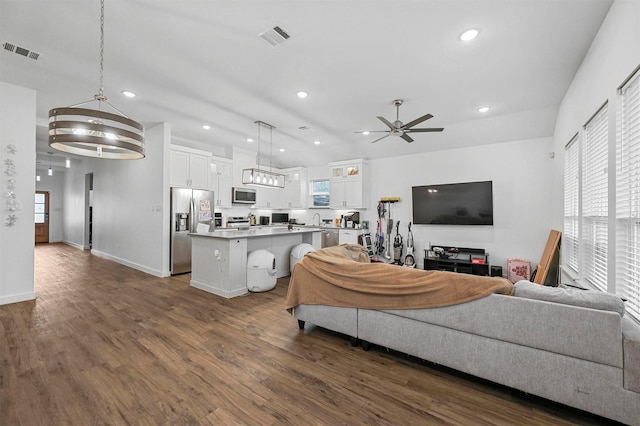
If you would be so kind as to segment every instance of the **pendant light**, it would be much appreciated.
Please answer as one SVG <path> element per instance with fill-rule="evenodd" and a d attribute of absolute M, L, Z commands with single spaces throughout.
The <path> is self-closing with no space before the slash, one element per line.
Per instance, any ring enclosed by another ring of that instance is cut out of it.
<path fill-rule="evenodd" d="M 139 159 L 145 157 L 144 144 L 144 127 L 139 123 L 129 118 L 107 101 L 103 86 L 104 58 L 104 0 L 101 0 L 100 33 L 100 85 L 98 93 L 94 95 L 94 99 L 67 107 L 56 108 L 49 110 L 49 146 L 57 150 L 83 156 L 111 159 Z M 94 101 L 98 102 L 97 109 L 83 108 L 79 107 Z M 104 106 L 109 106 L 115 113 L 103 111 Z"/>
<path fill-rule="evenodd" d="M 54 152 L 48 152 L 48 153 L 50 157 L 50 165 L 48 171 L 48 176 L 52 176 L 53 174 L 53 172 L 51 164 L 51 160 L 53 153 Z"/>
<path fill-rule="evenodd" d="M 256 164 L 256 168 L 243 169 L 242 174 L 242 180 L 243 184 L 263 186 L 282 189 L 285 185 L 284 175 L 278 173 L 272 172 L 271 168 L 272 148 L 272 134 L 274 127 L 262 121 L 257 121 L 254 123 L 258 125 L 258 151 Z M 260 153 L 261 131 L 262 127 L 269 128 L 270 157 L 269 162 L 269 171 L 260 168 Z"/>

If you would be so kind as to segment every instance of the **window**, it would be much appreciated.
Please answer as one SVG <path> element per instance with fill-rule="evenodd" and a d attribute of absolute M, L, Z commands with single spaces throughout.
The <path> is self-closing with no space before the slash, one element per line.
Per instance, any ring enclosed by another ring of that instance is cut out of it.
<path fill-rule="evenodd" d="M 46 207 L 46 201 L 45 194 L 41 193 L 36 193 L 34 201 L 34 214 L 35 224 L 41 224 L 45 223 Z"/>
<path fill-rule="evenodd" d="M 322 180 L 312 180 L 311 185 L 312 207 L 329 207 L 330 203 L 330 182 L 327 178 Z"/>
<path fill-rule="evenodd" d="M 616 288 L 616 294 L 627 299 L 626 307 L 636 318 L 640 318 L 640 70 L 631 79 L 620 88 L 618 132 L 616 147 Z"/>
<path fill-rule="evenodd" d="M 608 156 L 608 108 L 606 103 L 584 127 L 584 137 L 582 167 L 582 216 L 581 253 L 582 261 L 579 267 L 583 278 L 592 285 L 602 290 L 607 291 L 608 231 L 608 172 L 607 168 Z"/>
<path fill-rule="evenodd" d="M 579 163 L 579 144 L 578 135 L 575 135 L 565 148 L 564 167 L 564 222 L 562 248 L 563 250 L 563 260 L 565 267 L 569 267 L 574 273 L 578 273 L 579 251 L 579 226 L 580 222 L 579 201 L 580 178 Z"/>

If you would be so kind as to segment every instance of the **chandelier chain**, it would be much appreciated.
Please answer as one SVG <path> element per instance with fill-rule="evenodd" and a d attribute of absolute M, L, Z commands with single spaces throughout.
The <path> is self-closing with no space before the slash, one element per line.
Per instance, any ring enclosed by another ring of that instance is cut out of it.
<path fill-rule="evenodd" d="M 271 126 L 270 129 L 270 149 L 269 166 L 269 170 L 271 173 L 272 169 L 271 165 L 272 157 L 272 132 L 273 128 Z"/>
<path fill-rule="evenodd" d="M 106 100 L 106 97 L 104 95 L 103 83 L 104 65 L 104 0 L 101 0 L 101 5 L 100 28 L 100 74 L 99 91 L 97 96 L 96 94 L 96 99 L 100 101 L 101 100 Z"/>
<path fill-rule="evenodd" d="M 261 134 L 261 129 L 262 125 L 259 121 L 258 124 L 258 149 L 256 162 L 258 170 L 260 167 L 260 152 Z"/>

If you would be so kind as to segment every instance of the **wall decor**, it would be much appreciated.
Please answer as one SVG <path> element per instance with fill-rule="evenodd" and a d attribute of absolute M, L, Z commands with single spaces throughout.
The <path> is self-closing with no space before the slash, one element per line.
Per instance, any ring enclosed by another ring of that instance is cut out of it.
<path fill-rule="evenodd" d="M 4 161 L 5 168 L 3 173 L 8 177 L 6 186 L 7 210 L 7 215 L 5 223 L 6 226 L 10 227 L 14 226 L 18 218 L 16 213 L 20 210 L 15 192 L 16 186 L 16 178 L 17 172 L 15 163 L 12 158 L 6 158 Z M 5 150 L 8 156 L 12 156 L 17 153 L 17 149 L 15 145 L 11 144 L 7 144 Z"/>

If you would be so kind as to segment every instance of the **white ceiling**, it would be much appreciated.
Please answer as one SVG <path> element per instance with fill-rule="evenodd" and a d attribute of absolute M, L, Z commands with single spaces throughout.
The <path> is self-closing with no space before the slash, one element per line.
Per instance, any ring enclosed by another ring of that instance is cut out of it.
<path fill-rule="evenodd" d="M 256 119 L 273 125 L 273 166 L 321 165 L 331 161 L 360 157 L 377 158 L 553 135 L 557 109 L 613 0 L 341 0 L 217 0 L 105 0 L 105 27 L 104 88 L 110 102 L 130 117 L 149 126 L 159 122 L 171 123 L 174 143 L 210 150 L 219 155 L 232 146 L 256 150 L 258 142 L 246 143 L 247 136 L 257 139 Z M 47 153 L 45 125 L 49 109 L 91 100 L 99 87 L 100 2 L 96 0 L 0 0 L 0 40 L 41 53 L 37 61 L 4 50 L 0 51 L 0 80 L 37 90 L 38 152 Z M 435 117 L 416 127 L 445 127 L 445 132 L 413 134 L 415 142 L 409 144 L 394 136 L 371 145 L 378 134 L 363 136 L 355 131 L 386 129 L 376 116 L 395 120 L 394 98 L 405 99 L 399 117 L 405 123 L 429 112 Z M 257 34 L 277 25 L 285 29 L 292 38 L 273 48 Z M 457 37 L 468 28 L 478 28 L 481 34 L 472 42 L 461 42 Z M 270 147 L 262 134 L 261 159 L 267 158 Z M 490 113 L 480 114 L 476 109 L 483 104 L 492 106 Z M 120 91 L 131 90 L 139 96 L 127 100 Z M 306 100 L 296 97 L 298 89 L 310 92 Z M 200 126 L 208 122 L 214 127 L 207 131 Z"/>

